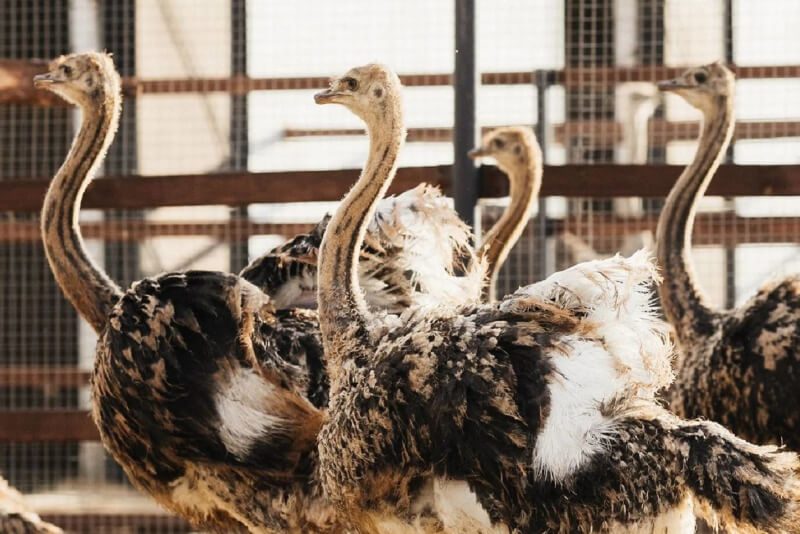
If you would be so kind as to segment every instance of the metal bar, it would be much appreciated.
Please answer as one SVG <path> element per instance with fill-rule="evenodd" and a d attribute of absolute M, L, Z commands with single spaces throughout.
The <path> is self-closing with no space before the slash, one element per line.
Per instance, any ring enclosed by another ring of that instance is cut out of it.
<path fill-rule="evenodd" d="M 74 367 L 42 366 L 25 366 L 0 367 L 0 387 L 82 387 L 88 385 L 91 372 Z"/>
<path fill-rule="evenodd" d="M 288 90 L 305 90 L 325 87 L 329 80 L 324 76 L 252 78 L 245 76 L 234 76 L 217 78 L 143 79 L 131 76 L 123 78 L 123 90 L 126 97 L 135 97 L 142 94 L 161 94 L 223 92 L 235 94 L 245 94 L 252 91 Z M 36 74 L 46 71 L 48 62 L 43 60 L 0 59 L 0 104 L 28 105 L 46 107 L 59 107 L 68 106 L 65 102 L 51 93 L 35 89 L 32 84 L 32 77 Z M 561 70 L 552 70 L 554 84 L 563 84 L 569 86 L 612 86 L 623 82 L 640 81 L 655 81 L 678 76 L 685 69 L 680 67 L 652 66 L 648 65 L 631 67 L 571 67 Z M 751 79 L 800 78 L 800 65 L 754 66 L 732 67 L 738 79 Z M 536 82 L 531 71 L 489 72 L 480 74 L 481 85 L 530 85 Z M 421 74 L 410 74 L 399 75 L 404 86 L 444 86 L 453 84 L 453 75 L 445 73 Z"/>
<path fill-rule="evenodd" d="M 478 140 L 478 133 L 476 121 L 476 97 L 478 78 L 476 62 L 475 21 L 475 0 L 455 0 L 455 64 L 453 85 L 455 102 L 454 137 L 453 193 L 456 211 L 468 225 L 474 226 L 474 213 L 478 198 L 478 170 L 474 163 L 466 154 L 473 148 Z"/>
<path fill-rule="evenodd" d="M 253 172 L 106 178 L 97 179 L 89 187 L 83 205 L 88 209 L 134 209 L 176 206 L 213 205 L 241 206 L 253 203 L 324 201 L 339 201 L 357 178 L 360 169 L 329 171 Z M 609 198 L 621 196 L 665 197 L 684 167 L 679 165 L 570 164 L 544 167 L 545 180 L 542 187 L 542 196 Z M 722 165 L 706 193 L 711 196 L 800 196 L 800 165 Z M 39 210 L 49 181 L 42 179 L 0 181 L 0 212 L 35 212 Z M 398 193 L 424 182 L 440 187 L 446 194 L 450 192 L 452 165 L 400 168 L 389 193 Z M 480 168 L 479 196 L 483 198 L 508 196 L 508 186 L 506 177 L 493 166 L 484 166 Z"/>
<path fill-rule="evenodd" d="M 137 242 L 158 237 L 210 237 L 223 241 L 234 235 L 246 237 L 275 234 L 288 237 L 311 230 L 314 224 L 288 224 L 256 223 L 248 221 L 190 222 L 128 221 L 101 223 L 86 223 L 81 225 L 82 233 L 88 237 L 113 241 Z M 694 244 L 707 245 L 762 243 L 783 243 L 796 242 L 800 233 L 800 217 L 741 217 L 730 214 L 723 216 L 711 213 L 700 213 L 696 218 Z M 587 224 L 592 225 L 592 234 L 601 241 L 630 232 L 655 229 L 658 214 L 649 214 L 642 218 L 618 217 L 609 217 L 596 213 L 588 224 L 586 217 L 572 216 L 565 219 L 548 219 L 542 226 L 548 235 L 559 229 L 580 228 Z M 0 243 L 15 242 L 38 242 L 41 238 L 37 221 L 26 220 L 0 223 Z M 720 228 L 725 228 L 726 232 L 720 234 Z M 0 366 L 0 375 L 5 371 Z M 4 379 L 0 376 L 0 385 Z"/>
<path fill-rule="evenodd" d="M 45 512 L 40 514 L 43 520 L 47 521 L 64 529 L 68 532 L 168 532 L 172 534 L 195 532 L 193 528 L 182 519 L 166 512 L 138 513 L 77 512 L 73 513 L 56 512 L 50 513 Z"/>
<path fill-rule="evenodd" d="M 736 299 L 736 248 L 734 244 L 725 248 L 726 281 L 725 290 L 725 299 L 726 307 L 730 308 L 734 307 Z M 733 14 L 733 5 L 732 0 L 725 0 L 724 26 L 725 52 L 726 63 L 732 64 L 734 60 L 734 37 Z M 725 162 L 731 164 L 735 162 L 735 140 L 730 143 L 725 156 Z M 731 197 L 727 197 L 725 200 L 726 207 L 730 210 L 735 210 L 735 200 Z"/>
<path fill-rule="evenodd" d="M 230 111 L 229 170 L 248 169 L 249 143 L 248 94 L 232 94 Z M 247 0 L 231 0 L 231 75 L 247 76 Z M 234 233 L 229 245 L 229 270 L 234 273 L 238 272 L 246 266 L 248 262 L 249 243 L 247 238 Z M 231 216 L 246 219 L 248 215 L 248 206 L 242 206 L 235 209 Z"/>
<path fill-rule="evenodd" d="M 234 219 L 226 221 L 159 221 L 138 219 L 130 220 L 109 220 L 102 222 L 88 222 L 81 224 L 81 231 L 84 238 L 137 243 L 144 240 L 160 237 L 193 237 L 197 236 L 210 237 L 226 243 L 233 235 L 245 238 L 256 235 L 279 235 L 288 237 L 309 231 L 316 225 L 312 223 L 304 224 L 257 223 L 244 219 Z M 20 220 L 14 221 L 0 222 L 0 242 L 38 242 L 42 239 L 38 220 Z"/>
<path fill-rule="evenodd" d="M 119 0 L 113 3 L 100 3 L 99 8 L 102 14 L 98 18 L 101 24 L 103 45 L 107 51 L 113 53 L 115 65 L 122 76 L 133 76 L 136 72 L 136 52 L 137 48 L 136 37 L 136 0 Z M 110 147 L 103 165 L 103 174 L 114 175 L 134 175 L 138 172 L 139 138 L 138 134 L 137 105 L 123 105 L 119 127 L 114 142 Z M 108 241 L 103 243 L 103 259 L 106 271 L 111 278 L 123 283 L 140 278 L 140 248 L 136 242 L 112 242 Z M 142 217 L 140 213 L 130 212 L 122 214 L 113 212 L 102 214 L 106 221 L 123 220 Z M 87 350 L 84 356 L 89 366 L 94 359 L 94 350 Z"/>
<path fill-rule="evenodd" d="M 555 123 L 547 125 L 553 129 L 553 142 L 566 145 L 575 137 L 586 138 L 595 146 L 602 148 L 612 148 L 622 140 L 622 125 L 614 120 L 572 120 L 562 123 Z M 743 120 L 736 123 L 734 139 L 769 139 L 800 136 L 800 121 L 765 121 Z M 649 121 L 648 144 L 652 147 L 662 147 L 671 141 L 696 140 L 699 134 L 700 121 L 668 121 L 661 119 Z M 284 138 L 355 136 L 365 136 L 365 130 L 356 128 L 285 128 L 282 134 Z M 453 129 L 448 127 L 417 127 L 407 129 L 407 142 L 452 142 Z M 485 133 L 501 125 L 481 127 L 481 133 Z M 544 76 L 551 78 L 550 73 L 543 72 Z"/>
<path fill-rule="evenodd" d="M 536 134 L 540 145 L 543 164 L 547 162 L 548 144 L 548 123 L 546 99 L 549 86 L 549 77 L 546 71 L 539 70 L 535 73 L 537 101 L 537 115 Z M 544 195 L 538 198 L 538 207 L 536 220 L 538 253 L 538 267 L 533 280 L 542 280 L 548 275 L 547 239 L 547 199 Z"/>
<path fill-rule="evenodd" d="M 733 308 L 736 300 L 736 249 L 734 245 L 725 247 L 725 267 L 726 271 L 725 284 L 725 306 L 728 308 Z M 725 0 L 724 5 L 724 29 L 723 33 L 726 63 L 731 64 L 734 59 L 734 44 L 733 5 L 732 0 Z M 725 155 L 725 163 L 733 164 L 735 160 L 735 140 L 731 142 Z M 726 209 L 735 211 L 735 200 L 731 197 L 725 197 L 725 203 Z"/>
<path fill-rule="evenodd" d="M 0 411 L 0 442 L 58 442 L 99 441 L 99 434 L 88 411 L 63 409 L 53 410 L 31 410 Z"/>

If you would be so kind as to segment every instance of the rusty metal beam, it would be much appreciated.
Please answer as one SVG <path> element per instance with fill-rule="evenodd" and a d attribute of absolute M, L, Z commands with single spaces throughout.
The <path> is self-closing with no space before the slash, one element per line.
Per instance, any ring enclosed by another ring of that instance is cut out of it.
<path fill-rule="evenodd" d="M 198 222 L 133 220 L 109 220 L 101 222 L 89 222 L 80 224 L 82 235 L 86 238 L 123 242 L 138 242 L 142 240 L 160 237 L 210 237 L 225 241 L 257 235 L 277 235 L 292 236 L 309 231 L 315 225 L 311 224 L 290 224 L 260 223 L 242 219 L 233 219 L 226 221 L 202 221 Z M 0 222 L 0 242 L 27 242 L 40 240 L 40 230 L 38 221 L 22 220 L 16 221 Z"/>
<path fill-rule="evenodd" d="M 554 141 L 566 145 L 569 138 L 579 137 L 590 138 L 593 146 L 611 147 L 622 141 L 623 129 L 622 125 L 615 121 L 572 121 L 565 123 L 554 124 Z M 787 137 L 800 137 L 800 121 L 738 121 L 733 138 L 738 140 L 749 139 L 769 139 Z M 655 120 L 649 123 L 649 145 L 660 146 L 672 141 L 696 140 L 698 136 L 700 123 L 696 121 L 674 121 Z M 326 137 L 345 136 L 365 136 L 365 130 L 352 128 L 334 129 L 288 128 L 283 131 L 284 138 Z M 448 127 L 421 127 L 407 129 L 407 142 L 450 142 L 452 138 L 452 129 Z M 482 128 L 483 134 L 499 126 L 487 126 Z"/>
<path fill-rule="evenodd" d="M 254 203 L 320 201 L 338 201 L 356 180 L 360 171 L 356 169 L 342 170 L 251 173 L 250 172 L 142 177 L 101 178 L 90 184 L 83 207 L 99 209 L 141 209 L 170 206 L 217 205 L 240 206 Z M 623 196 L 664 197 L 669 191 L 684 167 L 669 165 L 633 165 L 599 164 L 583 165 L 546 166 L 542 195 L 591 198 L 605 198 Z M 800 195 L 800 165 L 722 165 L 707 194 L 721 196 Z M 47 180 L 11 180 L 0 182 L 0 211 L 30 212 L 39 210 L 48 184 Z M 424 182 L 441 187 L 443 191 L 450 193 L 450 165 L 400 168 L 390 191 L 394 193 L 406 190 Z M 508 188 L 507 178 L 494 166 L 482 166 L 480 198 L 506 196 Z"/>
<path fill-rule="evenodd" d="M 182 79 L 141 79 L 134 77 L 123 77 L 123 90 L 126 96 L 130 97 L 142 94 L 165 94 L 221 92 L 232 94 L 244 94 L 253 91 L 318 89 L 328 84 L 328 77 L 322 76 L 253 78 L 237 75 L 237 76 Z M 28 60 L 0 59 L 0 104 L 9 104 L 43 106 L 65 106 L 64 102 L 54 95 L 34 88 L 31 82 L 33 75 L 46 71 L 47 61 L 34 59 Z M 605 86 L 634 81 L 654 81 L 677 76 L 684 68 L 657 66 L 640 66 L 636 67 L 598 67 L 570 68 L 552 71 L 553 84 L 570 86 Z M 732 67 L 740 79 L 755 78 L 800 78 L 800 65 L 783 65 L 779 66 L 760 66 Z M 489 72 L 481 74 L 481 85 L 533 85 L 535 75 L 529 71 L 514 72 Z M 447 86 L 452 84 L 452 73 L 414 74 L 400 75 L 403 84 L 408 87 L 431 86 Z"/>
<path fill-rule="evenodd" d="M 241 220 L 213 222 L 171 222 L 138 220 L 134 221 L 109 221 L 101 223 L 87 223 L 80 225 L 84 237 L 116 241 L 138 242 L 155 237 L 211 237 L 224 241 L 247 238 L 251 236 L 273 234 L 291 236 L 309 231 L 313 224 L 285 224 L 257 223 Z M 800 217 L 738 217 L 733 214 L 712 214 L 700 213 L 695 224 L 694 245 L 738 245 L 750 243 L 781 243 L 797 240 L 800 235 Z M 641 218 L 628 218 L 602 214 L 596 214 L 590 218 L 572 217 L 565 219 L 548 219 L 547 232 L 574 231 L 585 226 L 593 238 L 600 239 L 646 230 L 655 230 L 658 217 L 654 215 Z M 15 384 L 30 384 L 76 385 L 65 377 L 66 370 L 34 369 L 24 367 L 16 369 L 0 367 L 0 386 Z M 0 242 L 33 242 L 41 240 L 37 221 L 13 221 L 0 224 Z"/>
<path fill-rule="evenodd" d="M 91 373 L 87 370 L 83 370 L 71 367 L 27 366 L 14 366 L 10 367 L 0 367 L 0 387 L 79 387 L 88 385 Z"/>
<path fill-rule="evenodd" d="M 64 106 L 64 102 L 61 98 L 50 92 L 34 88 L 32 79 L 35 75 L 46 71 L 48 62 L 41 60 L 22 60 L 0 59 L 0 104 L 20 104 L 41 107 Z"/>
<path fill-rule="evenodd" d="M 96 427 L 91 419 L 88 411 L 59 409 L 55 410 L 26 410 L 0 411 L 0 442 L 58 442 L 99 441 L 99 434 Z"/>
<path fill-rule="evenodd" d="M 182 519 L 165 512 L 141 513 L 104 513 L 79 512 L 75 513 L 40 513 L 42 519 L 58 526 L 68 532 L 153 532 L 186 533 L 196 531 Z"/>

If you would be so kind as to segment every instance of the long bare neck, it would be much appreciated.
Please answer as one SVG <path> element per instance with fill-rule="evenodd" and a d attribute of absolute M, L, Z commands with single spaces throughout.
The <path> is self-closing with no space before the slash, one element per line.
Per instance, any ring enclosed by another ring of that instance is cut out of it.
<path fill-rule="evenodd" d="M 318 294 L 320 325 L 329 362 L 334 363 L 348 356 L 342 352 L 352 343 L 365 335 L 370 316 L 357 276 L 358 255 L 369 223 L 379 201 L 384 195 L 395 173 L 398 154 L 404 140 L 405 133 L 400 116 L 389 113 L 387 126 L 380 128 L 369 126 L 370 150 L 367 162 L 358 181 L 345 197 L 329 223 L 322 242 L 319 261 Z"/>
<path fill-rule="evenodd" d="M 111 308 L 121 295 L 119 287 L 99 268 L 92 261 L 86 251 L 78 222 L 81 201 L 85 190 L 92 178 L 115 134 L 119 117 L 120 95 L 111 95 L 99 106 L 82 106 L 83 120 L 67 158 L 53 179 L 45 197 L 41 220 L 41 228 L 44 246 L 51 269 L 61 289 L 82 317 L 99 333 L 104 326 Z"/>
<path fill-rule="evenodd" d="M 701 290 L 696 283 L 691 261 L 691 236 L 697 207 L 722 159 L 731 139 L 733 130 L 733 98 L 719 96 L 710 110 L 706 112 L 698 149 L 693 162 L 686 168 L 669 194 L 658 224 L 657 237 L 657 253 L 659 262 L 664 272 L 664 282 L 660 287 L 660 295 L 663 309 L 667 318 L 676 328 L 678 338 L 685 342 L 707 337 L 718 311 L 709 306 Z"/>
<path fill-rule="evenodd" d="M 508 169 L 510 184 L 510 201 L 508 207 L 499 219 L 487 233 L 479 248 L 479 258 L 486 258 L 489 280 L 489 284 L 484 289 L 483 300 L 491 302 L 495 300 L 498 274 L 508 255 L 526 226 L 531 207 L 538 195 L 541 186 L 542 172 L 542 165 L 539 159 L 537 162 Z"/>

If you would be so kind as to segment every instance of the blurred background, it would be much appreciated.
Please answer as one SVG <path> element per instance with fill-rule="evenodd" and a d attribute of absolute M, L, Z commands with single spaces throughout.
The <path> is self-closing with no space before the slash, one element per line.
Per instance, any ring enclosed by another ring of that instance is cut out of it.
<path fill-rule="evenodd" d="M 88 379 L 93 360 L 94 335 L 62 297 L 49 271 L 38 235 L 38 211 L 48 181 L 63 160 L 80 119 L 76 111 L 32 89 L 29 77 L 46 69 L 41 61 L 71 51 L 110 50 L 126 86 L 121 128 L 105 162 L 103 193 L 90 194 L 80 220 L 94 257 L 122 284 L 160 271 L 193 268 L 239 271 L 249 260 L 317 222 L 346 190 L 366 156 L 367 142 L 358 120 L 340 106 L 315 106 L 311 95 L 350 67 L 376 60 L 389 65 L 403 78 L 409 138 L 401 157 L 401 176 L 438 183 L 453 193 L 454 127 L 473 140 L 484 129 L 509 124 L 533 125 L 547 154 L 543 195 L 500 277 L 501 294 L 579 261 L 650 245 L 665 193 L 695 153 L 699 114 L 678 98 L 659 96 L 651 82 L 677 75 L 683 68 L 721 59 L 737 67 L 736 138 L 716 179 L 730 196 L 704 198 L 695 229 L 694 260 L 703 288 L 715 304 L 730 306 L 742 301 L 770 276 L 799 270 L 800 261 L 800 165 L 800 2 L 789 0 L 355 0 L 289 2 L 272 0 L 32 0 L 0 1 L 0 472 L 47 518 L 72 532 L 185 533 L 188 527 L 133 490 L 99 443 L 88 414 Z M 492 224 L 504 206 L 505 183 L 487 169 L 474 173 L 461 162 L 455 186 L 466 218 L 476 217 L 478 233 Z M 473 26 L 475 34 L 458 43 L 462 61 L 475 58 L 477 86 L 454 89 L 457 29 Z M 478 195 L 457 188 L 478 179 Z"/>

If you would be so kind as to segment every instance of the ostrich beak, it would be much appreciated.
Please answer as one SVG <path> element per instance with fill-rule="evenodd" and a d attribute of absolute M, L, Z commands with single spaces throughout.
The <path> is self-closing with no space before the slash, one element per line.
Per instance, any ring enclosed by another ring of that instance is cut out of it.
<path fill-rule="evenodd" d="M 319 92 L 314 95 L 314 100 L 316 104 L 321 104 L 338 103 L 338 97 L 342 96 L 341 93 L 336 92 L 331 89 L 326 89 L 326 90 Z"/>
<path fill-rule="evenodd" d="M 482 147 L 476 147 L 467 153 L 469 158 L 476 159 L 490 155 L 488 151 Z"/>
<path fill-rule="evenodd" d="M 692 87 L 686 83 L 683 78 L 674 78 L 676 79 L 660 81 L 656 83 L 657 88 L 661 91 L 665 91 L 670 92 L 677 91 L 683 89 L 688 89 Z"/>
<path fill-rule="evenodd" d="M 58 80 L 54 79 L 51 73 L 43 73 L 45 74 L 34 75 L 33 80 L 34 86 L 38 88 L 46 87 L 53 84 L 57 83 Z"/>

